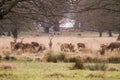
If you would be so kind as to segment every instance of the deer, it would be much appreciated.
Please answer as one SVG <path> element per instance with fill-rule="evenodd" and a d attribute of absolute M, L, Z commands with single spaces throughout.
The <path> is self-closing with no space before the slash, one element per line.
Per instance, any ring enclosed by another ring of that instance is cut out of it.
<path fill-rule="evenodd" d="M 85 48 L 86 47 L 84 43 L 77 43 L 77 47 L 79 51 L 80 49 L 81 48 Z"/>
<path fill-rule="evenodd" d="M 115 49 L 119 51 L 120 49 L 120 42 L 112 42 L 107 46 L 107 50 L 109 50 L 114 51 Z"/>
<path fill-rule="evenodd" d="M 34 49 L 35 51 L 35 46 L 34 45 L 29 43 L 25 43 L 24 46 L 24 48 L 27 52 L 29 50 L 31 53 Z"/>
<path fill-rule="evenodd" d="M 49 44 L 48 44 L 50 49 L 52 49 L 52 45 L 53 45 L 52 41 L 53 37 L 49 37 Z"/>
<path fill-rule="evenodd" d="M 61 51 L 68 52 L 68 51 L 72 52 L 76 51 L 74 50 L 75 46 L 71 43 L 64 43 L 60 45 Z"/>
<path fill-rule="evenodd" d="M 15 50 L 22 49 L 23 53 L 25 49 L 25 44 L 23 44 L 23 39 L 25 38 L 21 38 L 21 42 L 16 43 L 14 47 Z"/>
<path fill-rule="evenodd" d="M 32 45 L 34 45 L 34 47 L 39 47 L 39 43 L 37 42 L 31 42 Z"/>
<path fill-rule="evenodd" d="M 38 53 L 39 51 L 42 52 L 47 49 L 45 45 L 43 44 L 39 44 L 39 47 L 37 51 Z"/>
<path fill-rule="evenodd" d="M 11 50 L 14 50 L 14 47 L 16 43 L 17 39 L 13 39 L 15 40 L 10 42 Z"/>

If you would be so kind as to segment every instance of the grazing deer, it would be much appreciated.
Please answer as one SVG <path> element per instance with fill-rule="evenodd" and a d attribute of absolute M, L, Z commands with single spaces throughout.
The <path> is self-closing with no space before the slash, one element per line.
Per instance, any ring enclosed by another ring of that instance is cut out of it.
<path fill-rule="evenodd" d="M 31 51 L 35 50 L 35 46 L 34 45 L 29 43 L 25 43 L 24 46 L 24 48 L 27 52 L 29 49 L 29 52 L 33 52 Z"/>
<path fill-rule="evenodd" d="M 118 52 L 120 49 L 120 42 L 113 42 L 111 43 L 107 46 L 108 51 L 109 50 L 114 51 L 116 49 Z"/>
<path fill-rule="evenodd" d="M 38 50 L 36 51 L 40 52 L 38 51 L 43 52 L 45 49 L 46 51 L 46 48 L 44 44 L 40 44 Z"/>
<path fill-rule="evenodd" d="M 61 51 L 68 52 L 68 51 L 73 52 L 76 50 L 74 48 L 76 47 L 71 43 L 63 43 L 62 45 L 61 43 L 60 49 L 61 47 Z"/>
<path fill-rule="evenodd" d="M 21 42 L 16 43 L 14 47 L 15 50 L 22 49 L 23 53 L 25 49 L 25 44 L 23 44 L 23 39 L 25 38 L 21 38 Z"/>
<path fill-rule="evenodd" d="M 50 42 L 49 40 L 49 48 L 52 49 L 52 44 L 53 46 L 52 39 L 54 38 L 50 37 L 49 38 Z"/>
<path fill-rule="evenodd" d="M 37 42 L 31 42 L 31 44 L 35 47 L 39 47 L 39 43 Z"/>
<path fill-rule="evenodd" d="M 68 52 L 69 50 L 69 43 L 64 43 L 60 45 L 61 52 L 62 51 Z"/>
<path fill-rule="evenodd" d="M 77 43 L 77 47 L 79 51 L 80 49 L 81 48 L 85 48 L 86 47 L 84 43 Z"/>

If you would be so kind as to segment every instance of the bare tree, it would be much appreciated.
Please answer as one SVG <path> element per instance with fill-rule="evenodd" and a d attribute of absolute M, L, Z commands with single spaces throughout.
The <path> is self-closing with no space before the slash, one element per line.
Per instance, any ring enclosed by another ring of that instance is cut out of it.
<path fill-rule="evenodd" d="M 60 23 L 59 22 L 61 19 L 67 17 L 64 15 L 69 14 L 73 14 L 75 15 L 74 18 L 76 21 L 76 23 L 79 23 L 79 21 L 84 25 L 85 25 L 89 26 L 85 28 L 90 29 L 95 29 L 100 30 L 100 32 L 109 30 L 110 36 L 111 34 L 111 30 L 114 30 L 120 33 L 119 21 L 120 19 L 120 1 L 118 0 L 81 0 L 1 0 L 0 3 L 0 20 L 4 21 L 0 22 L 1 28 L 1 30 L 3 26 L 3 22 L 4 22 L 4 24 L 8 23 L 15 26 L 15 29 L 17 26 L 20 30 L 22 28 L 28 29 L 29 27 L 27 26 L 28 24 L 33 25 L 30 23 L 33 23 L 37 21 L 40 22 L 45 22 L 45 20 L 48 20 L 50 25 L 58 25 L 58 28 Z M 8 28 L 7 25 L 6 28 Z M 118 38 L 119 40 L 120 38 L 120 37 Z M 77 19 L 76 17 L 77 14 Z M 5 20 L 7 19 L 8 21 Z M 80 16 L 80 20 L 79 18 Z M 13 28 L 12 26 L 11 28 Z"/>

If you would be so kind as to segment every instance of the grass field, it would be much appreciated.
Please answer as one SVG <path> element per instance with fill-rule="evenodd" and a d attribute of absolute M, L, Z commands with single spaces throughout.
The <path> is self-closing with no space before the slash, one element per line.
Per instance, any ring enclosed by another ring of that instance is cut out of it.
<path fill-rule="evenodd" d="M 78 69 L 72 70 L 71 69 L 75 63 L 67 63 L 61 62 L 55 63 L 51 63 L 36 61 L 28 59 L 27 61 L 21 60 L 11 61 L 7 61 L 7 62 L 3 60 L 3 62 L 1 59 L 0 66 L 0 80 L 120 80 L 120 71 L 97 71 L 83 70 Z M 75 45 L 79 42 L 85 43 L 87 45 L 87 49 L 94 51 L 96 51 L 100 49 L 100 44 L 105 43 L 105 44 L 108 43 L 116 41 L 117 37 L 116 36 L 118 35 L 114 34 L 114 37 L 105 37 L 107 36 L 105 32 L 104 37 L 98 37 L 98 34 L 94 33 L 85 33 L 87 34 L 82 33 L 82 36 L 78 36 L 77 33 L 63 33 L 61 34 L 65 34 L 65 36 L 61 35 L 54 36 L 52 41 L 53 43 L 53 47 L 52 49 L 55 54 L 60 53 L 60 45 L 59 47 L 58 43 L 71 43 Z M 9 37 L 0 37 L 0 55 L 4 56 L 5 54 L 14 56 L 13 55 L 17 58 L 23 58 L 21 59 L 28 57 L 32 58 L 41 57 L 43 53 L 36 53 L 30 54 L 32 53 L 26 53 L 17 55 L 12 53 L 10 49 L 10 41 L 13 41 L 13 38 Z M 45 44 L 45 45 L 49 51 L 48 42 L 49 44 L 49 37 L 48 35 L 42 36 L 35 36 L 27 35 L 25 36 L 21 36 L 25 38 L 24 39 L 23 43 L 30 43 L 31 41 L 35 41 L 39 43 Z M 69 52 L 65 54 L 69 55 L 80 55 L 84 56 L 88 55 L 94 57 L 96 53 L 92 52 L 91 53 L 89 52 L 83 51 L 85 52 L 69 53 Z M 13 69 L 5 69 L 1 68 L 1 65 L 8 65 L 13 66 Z M 120 69 L 120 64 L 112 64 L 112 63 L 108 65 L 112 65 Z M 114 56 L 114 53 L 113 53 L 109 55 L 112 56 Z M 18 43 L 20 40 L 21 39 L 18 39 Z M 117 56 L 120 54 L 115 54 Z M 47 51 L 43 52 L 46 53 Z M 104 56 L 108 56 L 108 53 L 107 55 Z M 29 33 L 24 33 L 27 34 Z"/>
<path fill-rule="evenodd" d="M 97 71 L 81 70 L 70 70 L 70 66 L 71 67 L 75 64 L 71 63 L 47 63 L 31 62 L 13 62 L 10 64 L 12 64 L 17 67 L 16 68 L 11 70 L 0 70 L 0 80 L 120 80 L 120 72 L 118 71 L 114 71 L 110 72 L 106 71 Z M 120 68 L 120 65 L 116 65 L 119 66 Z M 7 61 L 6 65 L 8 63 Z"/>

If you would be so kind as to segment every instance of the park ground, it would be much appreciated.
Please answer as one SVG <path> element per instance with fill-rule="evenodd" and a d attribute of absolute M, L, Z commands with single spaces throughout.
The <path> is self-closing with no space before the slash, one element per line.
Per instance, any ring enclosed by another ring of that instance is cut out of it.
<path fill-rule="evenodd" d="M 17 55 L 11 53 L 10 44 L 11 41 L 13 41 L 13 38 L 11 37 L 0 37 L 0 50 L 1 56 L 5 56 L 6 54 L 13 55 L 16 57 L 23 59 L 21 60 L 15 60 L 11 61 L 1 60 L 0 65 L 0 80 L 120 80 L 120 73 L 119 68 L 120 70 L 120 64 L 118 63 L 105 63 L 108 64 L 108 65 L 117 67 L 119 69 L 116 71 L 109 71 L 105 70 L 103 71 L 97 70 L 93 71 L 85 69 L 86 70 L 76 69 L 71 70 L 71 68 L 76 64 L 73 62 L 66 63 L 62 62 L 55 63 L 51 62 L 47 62 L 35 61 L 34 58 L 38 57 L 45 53 L 25 53 Z M 88 32 L 87 34 L 83 34 L 83 36 L 72 36 L 74 35 L 68 36 L 54 36 L 52 41 L 53 43 L 53 47 L 52 49 L 55 54 L 59 53 L 60 51 L 59 44 L 64 43 L 71 43 L 76 45 L 76 43 L 81 42 L 86 44 L 88 49 L 92 51 L 88 52 L 86 51 L 74 53 L 67 53 L 65 54 L 78 55 L 86 55 L 95 56 L 97 50 L 98 51 L 100 48 L 100 44 L 104 44 L 116 41 L 117 38 L 116 35 L 113 37 L 106 37 L 108 36 L 101 37 L 97 37 L 97 35 L 93 34 L 91 35 L 93 36 L 88 36 L 90 35 Z M 39 43 L 45 44 L 47 47 L 48 49 L 49 37 L 50 36 L 32 36 L 29 35 L 25 36 L 20 36 L 25 38 L 24 39 L 23 42 L 26 43 L 26 42 L 30 43 L 31 41 L 35 41 Z M 119 53 L 114 54 L 113 52 L 111 55 L 119 55 Z M 11 66 L 10 68 L 6 69 L 5 66 Z M 25 61 L 25 59 L 23 60 L 24 57 L 27 57 Z M 19 43 L 19 38 L 18 41 Z M 29 57 L 30 59 L 27 58 Z M 90 63 L 85 63 L 88 64 Z"/>

